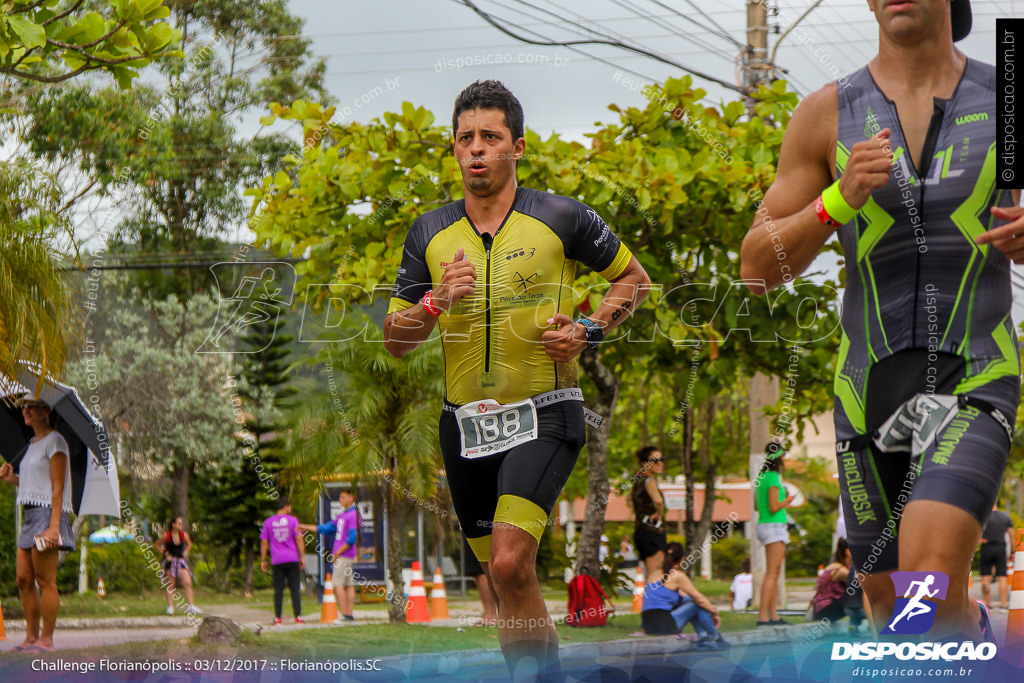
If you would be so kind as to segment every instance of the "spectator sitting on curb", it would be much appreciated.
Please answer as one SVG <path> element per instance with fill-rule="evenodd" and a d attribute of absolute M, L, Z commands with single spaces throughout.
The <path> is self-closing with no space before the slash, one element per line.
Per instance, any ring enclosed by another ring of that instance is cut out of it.
<path fill-rule="evenodd" d="M 644 632 L 651 635 L 681 634 L 684 627 L 692 621 L 699 636 L 697 647 L 701 649 L 721 649 L 727 645 L 717 629 L 721 622 L 717 608 L 694 585 L 685 572 L 678 568 L 684 557 L 683 545 L 673 541 L 666 546 L 662 578 L 645 586 L 643 609 L 641 619 Z"/>

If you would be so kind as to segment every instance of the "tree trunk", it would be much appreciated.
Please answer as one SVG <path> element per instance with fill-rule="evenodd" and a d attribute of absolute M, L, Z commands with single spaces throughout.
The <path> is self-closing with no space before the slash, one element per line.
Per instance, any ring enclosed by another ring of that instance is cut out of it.
<path fill-rule="evenodd" d="M 390 623 L 405 623 L 406 617 L 406 604 L 404 584 L 402 573 L 402 562 L 403 552 L 398 521 L 397 500 L 394 489 L 394 475 L 397 471 L 396 460 L 392 458 L 390 464 L 390 477 L 384 493 L 386 512 L 389 518 L 388 542 L 388 575 L 392 588 L 388 613 Z"/>
<path fill-rule="evenodd" d="M 699 408 L 691 405 L 685 416 L 684 423 L 684 433 L 682 455 L 682 472 L 685 478 L 685 511 L 683 523 L 683 531 L 688 553 L 693 551 L 692 545 L 695 538 L 694 503 L 693 450 L 694 414 Z M 687 572 L 692 575 L 692 567 L 688 567 Z"/>
<path fill-rule="evenodd" d="M 184 529 L 187 533 L 189 526 L 188 509 L 189 489 L 191 466 L 186 455 L 177 454 L 174 460 L 171 471 L 171 481 L 172 485 L 171 498 L 171 509 L 172 519 L 182 517 Z"/>
<path fill-rule="evenodd" d="M 245 567 L 243 593 L 245 597 L 252 597 L 254 589 L 255 566 L 256 552 L 254 547 L 251 542 L 246 542 L 244 550 L 244 561 Z"/>
<path fill-rule="evenodd" d="M 619 388 L 619 381 L 609 369 L 601 363 L 596 352 L 588 348 L 579 355 L 579 364 L 598 390 L 592 404 L 592 409 L 605 420 L 599 430 L 588 428 L 587 458 L 588 462 L 588 485 L 586 513 L 579 540 L 575 570 L 576 574 L 586 574 L 599 579 L 600 572 L 599 549 L 609 495 L 609 487 L 607 469 L 607 455 L 608 439 Z"/>
<path fill-rule="evenodd" d="M 715 477 L 717 469 L 711 458 L 712 432 L 717 409 L 717 399 L 713 396 L 706 401 L 704 408 L 704 424 L 699 453 L 702 469 L 704 470 L 705 498 L 699 522 L 696 526 L 694 540 L 692 544 L 691 553 L 695 550 L 697 545 L 702 545 L 714 523 L 713 518 L 713 509 L 716 496 L 715 491 Z"/>

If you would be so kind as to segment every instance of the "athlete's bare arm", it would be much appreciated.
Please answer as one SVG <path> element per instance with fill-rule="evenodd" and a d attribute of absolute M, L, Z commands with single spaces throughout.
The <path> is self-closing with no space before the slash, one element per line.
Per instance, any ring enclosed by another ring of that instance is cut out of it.
<path fill-rule="evenodd" d="M 419 347 L 429 337 L 438 319 L 429 313 L 421 302 L 408 309 L 390 314 L 384 320 L 384 343 L 386 350 L 394 356 L 400 358 Z M 440 281 L 432 291 L 432 305 L 444 311 L 448 310 L 463 297 L 474 292 L 476 280 L 475 269 L 471 262 L 465 259 L 464 250 L 460 247 L 455 254 L 453 262 L 447 265 Z"/>
<path fill-rule="evenodd" d="M 835 83 L 831 83 L 806 98 L 796 110 L 788 126 L 781 149 L 776 179 L 765 195 L 741 249 L 741 275 L 746 280 L 763 281 L 763 285 L 749 284 L 751 291 L 761 294 L 798 276 L 808 268 L 835 230 L 822 223 L 815 214 L 814 201 L 833 181 L 832 169 L 838 122 L 838 96 Z M 874 189 L 886 185 L 891 167 L 891 152 L 886 144 L 890 130 L 884 129 L 876 137 L 854 144 L 839 189 L 851 208 L 859 209 L 866 203 Z"/>

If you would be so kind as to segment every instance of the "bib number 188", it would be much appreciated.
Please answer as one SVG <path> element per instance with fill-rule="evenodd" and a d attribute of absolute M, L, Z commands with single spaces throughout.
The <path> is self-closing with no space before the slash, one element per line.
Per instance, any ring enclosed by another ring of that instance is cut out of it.
<path fill-rule="evenodd" d="M 507 438 L 517 433 L 521 428 L 521 417 L 518 409 L 511 409 L 496 415 L 486 415 L 470 418 L 473 424 L 478 444 L 492 442 L 502 437 Z"/>

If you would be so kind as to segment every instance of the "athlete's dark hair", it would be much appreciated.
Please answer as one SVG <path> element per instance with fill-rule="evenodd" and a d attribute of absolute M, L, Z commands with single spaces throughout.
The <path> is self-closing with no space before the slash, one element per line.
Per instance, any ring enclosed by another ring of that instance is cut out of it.
<path fill-rule="evenodd" d="M 742 569 L 743 573 L 749 573 L 751 570 L 751 561 L 748 557 L 743 559 L 742 564 Z"/>
<path fill-rule="evenodd" d="M 290 499 L 286 496 L 281 496 L 277 502 L 277 510 L 282 510 L 287 507 L 291 505 Z"/>
<path fill-rule="evenodd" d="M 641 466 L 643 466 L 654 452 L 659 452 L 662 450 L 655 446 L 646 446 L 636 451 L 635 456 Z"/>
<path fill-rule="evenodd" d="M 452 122 L 452 132 L 453 138 L 457 132 L 459 116 L 465 111 L 493 108 L 501 110 L 504 115 L 505 123 L 510 130 L 514 141 L 524 136 L 524 116 L 522 106 L 518 100 L 501 82 L 493 80 L 475 81 L 464 89 L 455 100 Z"/>
<path fill-rule="evenodd" d="M 836 549 L 833 557 L 833 561 L 841 564 L 845 564 L 846 558 L 846 553 L 849 547 L 847 539 L 843 538 L 839 538 L 836 545 Z"/>

